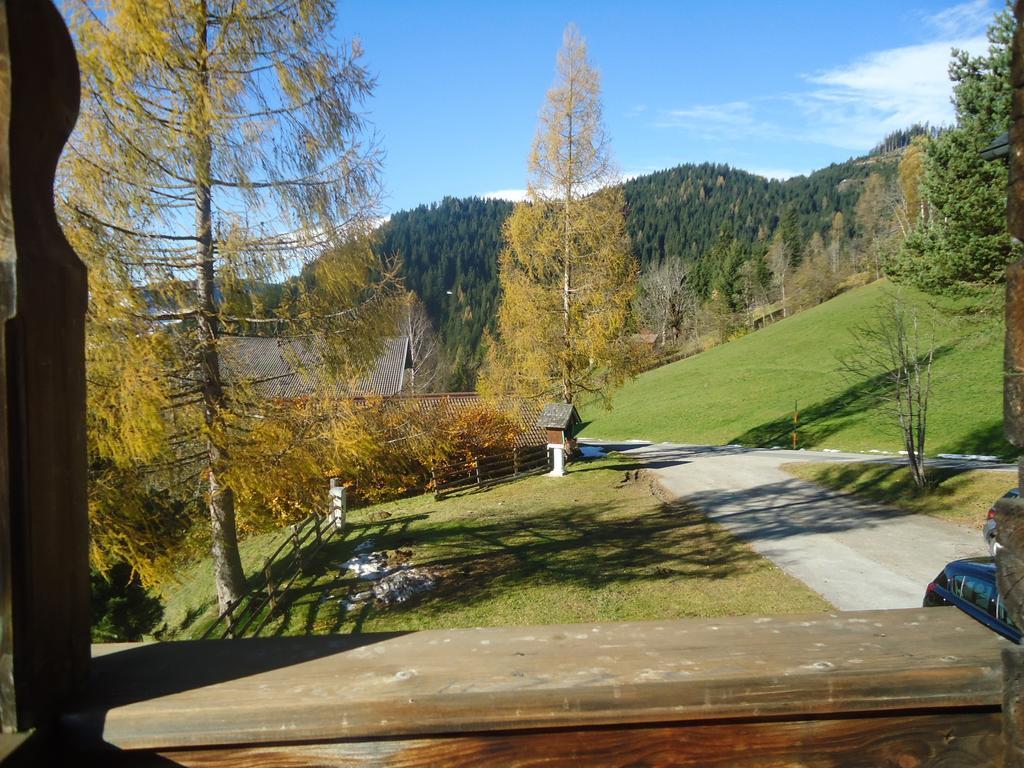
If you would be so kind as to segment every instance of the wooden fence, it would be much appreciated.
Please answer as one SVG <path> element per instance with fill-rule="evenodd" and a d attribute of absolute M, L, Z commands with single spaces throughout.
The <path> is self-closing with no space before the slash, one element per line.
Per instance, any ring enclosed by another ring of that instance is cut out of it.
<path fill-rule="evenodd" d="M 517 447 L 505 452 L 483 456 L 475 456 L 470 459 L 436 466 L 431 471 L 434 496 L 439 500 L 454 493 L 471 488 L 476 488 L 508 481 L 526 475 L 548 469 L 548 453 L 547 446 Z"/>
<path fill-rule="evenodd" d="M 232 603 L 204 633 L 200 639 L 217 638 L 221 639 L 242 637 L 250 630 L 255 635 L 276 615 L 288 591 L 294 584 L 299 575 L 307 572 L 310 563 L 322 546 L 334 536 L 338 529 L 328 515 L 314 512 L 302 521 L 292 526 L 287 537 L 267 560 L 260 572 L 263 582 L 261 587 L 250 591 Z"/>

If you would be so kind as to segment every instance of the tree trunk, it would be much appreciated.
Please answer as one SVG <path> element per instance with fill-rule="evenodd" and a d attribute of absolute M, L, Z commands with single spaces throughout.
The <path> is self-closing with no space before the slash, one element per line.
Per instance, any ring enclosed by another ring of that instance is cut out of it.
<path fill-rule="evenodd" d="M 214 575 L 219 607 L 222 612 L 244 594 L 245 580 L 238 548 L 233 495 L 231 489 L 222 485 L 221 474 L 228 456 L 222 442 L 224 394 L 219 368 L 218 346 L 219 326 L 216 307 L 211 188 L 212 143 L 208 132 L 196 136 L 195 181 L 196 228 L 198 240 L 198 272 L 196 285 L 199 308 L 197 320 L 199 339 L 199 360 L 205 424 L 207 429 L 207 472 L 208 489 L 207 502 L 211 523 L 211 534 Z M 202 94 L 209 90 L 209 76 L 205 62 L 208 42 L 204 3 L 204 22 L 200 27 L 198 40 L 199 86 Z"/>
<path fill-rule="evenodd" d="M 567 155 L 564 190 L 563 271 L 563 306 L 562 310 L 563 320 L 563 345 L 564 353 L 562 390 L 564 403 L 572 403 L 574 393 L 572 385 L 573 363 L 572 359 L 570 313 L 571 289 L 571 210 L 574 179 L 573 152 L 575 138 L 573 121 L 574 97 L 574 84 L 571 70 L 568 82 L 568 132 L 566 144 Z"/>
<path fill-rule="evenodd" d="M 912 436 L 908 435 L 905 443 L 908 454 L 908 464 L 914 481 L 917 488 L 923 491 L 927 486 L 927 480 L 923 464 L 923 452 Z"/>
<path fill-rule="evenodd" d="M 920 490 L 924 490 L 927 485 L 927 481 L 923 465 L 923 447 L 918 439 L 917 424 L 921 414 L 915 411 L 915 381 L 908 370 L 904 385 L 906 389 L 906 399 L 905 416 L 903 404 L 899 405 L 901 412 L 900 422 L 903 430 L 905 446 L 907 451 L 909 467 L 916 487 Z M 901 353 L 905 356 L 907 351 L 901 340 Z M 902 392 L 899 397 L 903 397 Z"/>
<path fill-rule="evenodd" d="M 572 375 L 572 366 L 570 336 L 570 269 L 568 247 L 569 236 L 568 231 L 568 202 L 566 208 L 566 251 L 564 256 L 563 273 L 563 346 L 564 354 L 562 387 L 564 402 L 571 403 L 573 395 L 571 383 Z"/>

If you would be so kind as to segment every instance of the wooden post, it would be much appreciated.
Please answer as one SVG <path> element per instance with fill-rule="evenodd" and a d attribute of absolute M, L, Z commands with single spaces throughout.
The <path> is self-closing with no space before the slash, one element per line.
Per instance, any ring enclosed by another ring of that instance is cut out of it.
<path fill-rule="evenodd" d="M 78 115 L 79 81 L 74 47 L 59 13 L 49 1 L 8 0 L 0 3 L 0 320 L 5 321 L 0 360 L 0 636 L 0 724 L 5 731 L 48 727 L 88 673 L 90 645 L 84 326 L 87 297 L 85 269 L 62 235 L 52 202 L 56 163 Z"/>
<path fill-rule="evenodd" d="M 306 568 L 305 558 L 302 551 L 297 528 L 294 525 L 291 530 L 290 538 L 293 551 L 293 555 L 300 571 L 305 574 Z"/>
<path fill-rule="evenodd" d="M 17 730 L 16 702 L 13 659 L 14 643 L 12 627 L 12 558 L 10 520 L 9 475 L 6 439 L 0 439 L 0 733 L 11 733 Z M 10 170 L 8 136 L 10 116 L 11 79 L 6 8 L 0 5 L 0 195 L 5 203 L 10 201 Z M 0 203 L 0 322 L 4 323 L 15 315 L 16 307 L 16 261 L 13 225 L 8 216 L 2 214 L 6 206 Z M 0 333 L 0 391 L 6 391 L 4 338 Z M 0 436 L 6 437 L 8 433 L 6 399 L 0 403 Z"/>
<path fill-rule="evenodd" d="M 275 588 L 272 573 L 272 564 L 268 563 L 264 568 L 263 572 L 266 583 L 266 590 L 268 597 L 268 601 L 272 610 L 276 610 L 277 605 Z"/>
<path fill-rule="evenodd" d="M 1019 448 L 1024 447 L 1024 262 L 1019 261 L 1007 267 L 1006 282 L 1004 365 L 1004 434 L 1009 442 Z M 1011 82 L 1013 91 L 1010 133 L 1008 204 L 1007 215 L 1009 232 L 1016 241 L 1024 240 L 1024 91 L 1024 2 L 1017 0 L 1014 10 L 1017 22 L 1012 47 Z M 1024 617 L 1024 595 L 1018 578 L 1024 563 L 1024 542 L 1016 525 L 1024 511 L 1024 502 L 1001 499 L 996 508 L 997 537 L 1002 546 L 997 555 L 999 589 L 1011 617 L 1019 624 Z M 1024 650 L 1014 646 L 1003 651 L 1004 678 L 1003 701 L 1004 768 L 1024 768 Z M 1019 464 L 1018 483 L 1024 488 L 1024 458 Z"/>
<path fill-rule="evenodd" d="M 235 636 L 235 629 L 237 618 L 234 614 L 235 610 L 243 598 L 230 602 L 225 616 L 227 623 L 224 636 L 233 639 Z"/>

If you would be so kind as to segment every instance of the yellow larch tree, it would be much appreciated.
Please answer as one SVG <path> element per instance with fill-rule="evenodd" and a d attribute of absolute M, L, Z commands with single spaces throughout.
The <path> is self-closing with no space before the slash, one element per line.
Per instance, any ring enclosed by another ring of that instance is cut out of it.
<path fill-rule="evenodd" d="M 574 402 L 584 396 L 608 400 L 612 392 L 635 372 L 631 304 L 636 291 L 637 269 L 626 234 L 624 196 L 610 154 L 602 119 L 599 73 L 589 64 L 585 42 L 575 24 L 565 30 L 562 50 L 558 53 L 556 82 L 547 94 L 529 161 L 528 199 L 518 204 L 504 226 L 505 247 L 500 258 L 501 301 L 497 338 L 492 340 L 481 390 L 493 396 L 509 395 Z"/>
<path fill-rule="evenodd" d="M 224 343 L 231 336 L 270 335 L 315 339 L 332 351 L 324 357 L 358 366 L 373 358 L 386 320 L 391 275 L 373 255 L 366 239 L 378 197 L 379 155 L 360 110 L 374 83 L 361 61 L 360 44 L 338 42 L 334 0 L 69 0 L 65 8 L 80 55 L 83 95 L 81 116 L 60 171 L 57 202 L 66 234 L 91 271 L 87 348 L 94 554 L 125 558 L 141 571 L 152 567 L 192 520 L 162 516 L 144 499 L 190 499 L 208 522 L 218 600 L 222 609 L 244 593 L 244 577 L 237 547 L 235 475 L 254 476 L 253 462 L 266 461 L 265 476 L 284 460 L 279 443 L 262 450 L 252 441 L 281 434 L 264 423 L 281 409 L 260 399 L 259 380 L 233 380 L 225 373 Z M 284 283 L 279 302 L 267 302 L 268 288 Z"/>

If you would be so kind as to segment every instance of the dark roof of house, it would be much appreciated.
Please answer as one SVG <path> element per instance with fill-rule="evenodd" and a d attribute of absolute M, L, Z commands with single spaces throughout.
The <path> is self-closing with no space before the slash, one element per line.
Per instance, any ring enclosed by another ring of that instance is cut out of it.
<path fill-rule="evenodd" d="M 329 369 L 323 339 L 299 339 L 260 337 L 224 337 L 218 342 L 223 377 L 226 381 L 251 385 L 257 394 L 270 399 L 302 397 L 318 394 L 336 397 L 356 397 L 372 395 L 392 396 L 402 392 L 405 382 L 405 370 L 412 367 L 408 338 L 403 336 L 384 339 L 382 351 L 370 370 L 359 379 L 347 380 Z"/>
<path fill-rule="evenodd" d="M 564 430 L 581 421 L 578 413 L 572 404 L 564 403 L 548 403 L 542 410 L 538 418 L 537 426 L 546 429 L 559 429 Z"/>

